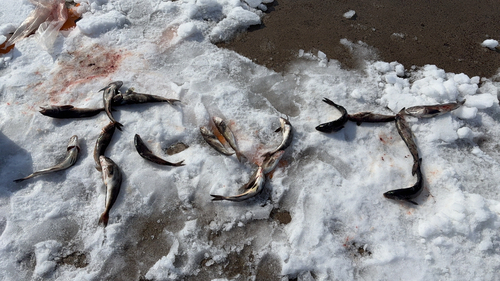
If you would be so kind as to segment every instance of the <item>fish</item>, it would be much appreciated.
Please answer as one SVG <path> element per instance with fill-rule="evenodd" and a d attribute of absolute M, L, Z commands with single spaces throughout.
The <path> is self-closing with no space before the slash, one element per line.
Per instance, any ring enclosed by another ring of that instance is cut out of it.
<path fill-rule="evenodd" d="M 279 146 L 273 150 L 264 154 L 263 153 L 263 157 L 268 157 L 281 150 L 285 150 L 288 146 L 289 147 L 292 142 L 293 138 L 293 129 L 291 124 L 288 120 L 281 117 L 280 118 L 280 127 L 275 131 L 277 132 L 281 131 L 283 135 L 283 139 Z"/>
<path fill-rule="evenodd" d="M 401 136 L 403 140 L 407 146 L 414 160 L 414 164 L 412 170 L 412 175 L 415 175 L 416 171 L 418 167 L 419 159 L 418 150 L 416 145 L 413 139 L 413 134 L 409 125 L 406 121 L 404 117 L 404 113 L 403 115 L 401 111 L 397 114 L 395 118 L 396 127 L 400 136 Z"/>
<path fill-rule="evenodd" d="M 371 123 L 378 122 L 391 122 L 395 120 L 395 115 L 388 115 L 378 114 L 370 112 L 360 112 L 358 113 L 352 114 L 348 114 L 348 120 L 351 121 L 355 122 L 358 126 L 363 122 L 367 122 Z"/>
<path fill-rule="evenodd" d="M 234 154 L 235 153 L 229 151 L 223 144 L 221 144 L 217 137 L 207 128 L 202 126 L 201 128 L 200 126 L 200 132 L 206 142 L 216 150 L 221 153 L 229 156 Z"/>
<path fill-rule="evenodd" d="M 70 118 L 82 118 L 91 117 L 96 115 L 105 110 L 104 108 L 77 108 L 72 105 L 51 105 L 46 107 L 40 107 L 41 109 L 39 112 L 44 115 L 49 117 L 61 119 Z"/>
<path fill-rule="evenodd" d="M 315 129 L 321 132 L 328 133 L 336 132 L 342 129 L 347 121 L 348 121 L 348 115 L 347 110 L 343 107 L 335 103 L 327 98 L 324 98 L 322 101 L 338 109 L 341 113 L 341 117 L 336 120 L 318 125 Z"/>
<path fill-rule="evenodd" d="M 217 129 L 233 149 L 235 151 L 237 159 L 241 162 L 242 157 L 246 158 L 239 150 L 234 135 L 227 125 L 224 120 L 223 120 L 219 117 L 212 117 L 213 121 Z"/>
<path fill-rule="evenodd" d="M 104 212 L 100 216 L 98 224 L 106 227 L 108 223 L 109 217 L 109 213 L 117 198 L 121 187 L 122 180 L 122 176 L 121 172 L 119 168 L 114 161 L 107 157 L 102 154 L 99 158 L 100 164 L 102 167 L 102 175 L 103 181 L 106 186 L 106 193 L 105 208 Z"/>
<path fill-rule="evenodd" d="M 404 114 L 412 116 L 418 118 L 429 118 L 441 115 L 454 110 L 462 106 L 465 102 L 465 100 L 457 103 L 450 103 L 433 105 L 423 106 L 417 106 L 411 107 L 404 109 Z"/>
<path fill-rule="evenodd" d="M 216 201 L 225 200 L 229 201 L 240 202 L 256 196 L 257 195 L 262 192 L 263 188 L 265 184 L 265 178 L 264 169 L 261 165 L 255 174 L 252 178 L 249 183 L 248 183 L 243 186 L 248 186 L 247 190 L 243 193 L 238 195 L 233 196 L 229 196 L 215 195 L 211 194 L 212 198 L 212 201 Z"/>
<path fill-rule="evenodd" d="M 140 93 L 135 92 L 133 88 L 129 88 L 124 95 L 120 93 L 114 96 L 112 100 L 112 105 L 122 105 L 135 104 L 155 102 L 166 102 L 172 105 L 176 102 L 180 102 L 180 100 L 174 99 L 168 99 L 160 96 Z"/>
<path fill-rule="evenodd" d="M 40 175 L 58 171 L 66 169 L 72 166 L 77 160 L 80 149 L 78 137 L 77 135 L 73 135 L 70 139 L 67 148 L 66 156 L 64 160 L 60 163 L 52 167 L 35 172 L 23 178 L 17 179 L 13 182 L 20 182 L 33 177 Z"/>
<path fill-rule="evenodd" d="M 138 134 L 135 134 L 134 140 L 134 144 L 137 150 L 141 157 L 152 162 L 162 165 L 175 166 L 183 166 L 186 164 L 183 164 L 184 160 L 181 161 L 176 163 L 172 163 L 162 159 L 152 153 L 152 152 L 146 145 Z"/>
<path fill-rule="evenodd" d="M 103 170 L 102 169 L 100 163 L 100 156 L 104 154 L 110 142 L 115 131 L 116 125 L 116 123 L 111 122 L 103 128 L 98 138 L 97 138 L 94 150 L 94 154 L 93 154 L 96 165 L 96 169 L 99 171 Z"/>
<path fill-rule="evenodd" d="M 408 188 L 398 189 L 389 191 L 384 193 L 383 196 L 389 199 L 406 201 L 415 205 L 419 205 L 415 201 L 411 200 L 419 196 L 423 189 L 423 183 L 421 169 L 420 167 L 422 159 L 420 157 L 416 170 L 417 180 L 415 184 Z"/>
<path fill-rule="evenodd" d="M 123 85 L 123 81 L 116 81 L 111 83 L 99 91 L 103 91 L 103 100 L 105 111 L 109 118 L 112 122 L 116 123 L 118 129 L 121 130 L 122 124 L 116 121 L 112 115 L 111 111 L 112 101 L 114 96 L 118 94 L 118 89 Z"/>
<path fill-rule="evenodd" d="M 271 172 L 275 169 L 282 157 L 285 151 L 283 150 L 279 150 L 267 156 L 266 156 L 261 166 L 262 166 L 264 174 L 267 174 Z"/>

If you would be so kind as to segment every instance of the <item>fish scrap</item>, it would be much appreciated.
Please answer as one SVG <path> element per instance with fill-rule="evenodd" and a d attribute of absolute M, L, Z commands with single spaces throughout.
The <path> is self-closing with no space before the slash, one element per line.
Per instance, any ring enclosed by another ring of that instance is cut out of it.
<path fill-rule="evenodd" d="M 74 135 L 70 138 L 67 148 L 66 158 L 60 163 L 52 167 L 35 172 L 23 178 L 17 179 L 13 182 L 20 182 L 33 177 L 49 173 L 63 170 L 68 168 L 72 166 L 77 160 L 80 149 L 79 143 L 78 136 Z"/>
<path fill-rule="evenodd" d="M 407 146 L 414 160 L 414 162 L 412 170 L 412 175 L 415 175 L 417 169 L 419 165 L 420 160 L 417 147 L 416 144 L 413 139 L 413 134 L 409 125 L 406 121 L 404 117 L 404 115 L 401 110 L 401 112 L 396 115 L 396 122 L 395 122 L 397 130 L 399 134 L 400 135 Z"/>
<path fill-rule="evenodd" d="M 441 115 L 459 108 L 464 104 L 466 100 L 459 102 L 442 104 L 423 106 L 416 106 L 402 109 L 402 112 L 406 115 L 412 116 L 418 118 L 429 118 Z"/>
<path fill-rule="evenodd" d="M 329 99 L 325 97 L 322 101 L 332 106 L 333 106 L 341 112 L 341 117 L 336 120 L 318 125 L 315 129 L 322 132 L 327 133 L 337 132 L 343 128 L 345 124 L 348 120 L 348 115 L 347 110 L 343 107 L 335 103 Z"/>
<path fill-rule="evenodd" d="M 419 159 L 415 172 L 417 177 L 416 183 L 412 186 L 407 188 L 393 190 L 383 193 L 384 197 L 395 200 L 405 201 L 413 204 L 418 205 L 419 204 L 412 200 L 420 195 L 423 189 L 423 179 L 421 171 L 421 159 Z"/>
<path fill-rule="evenodd" d="M 241 161 L 242 158 L 246 158 L 240 151 L 236 143 L 236 140 L 233 133 L 229 128 L 225 122 L 224 120 L 223 120 L 219 117 L 212 117 L 213 121 L 217 129 L 224 138 L 235 152 L 237 158 L 241 163 L 242 159 Z"/>
<path fill-rule="evenodd" d="M 274 154 L 279 151 L 283 151 L 288 147 L 289 147 L 292 142 L 293 138 L 293 128 L 291 124 L 287 119 L 280 117 L 280 127 L 275 131 L 277 132 L 281 131 L 283 135 L 283 139 L 279 146 L 273 150 L 264 154 L 263 153 L 263 157 L 268 157 Z"/>
<path fill-rule="evenodd" d="M 234 154 L 235 153 L 229 151 L 218 139 L 212 131 L 207 128 L 202 126 L 201 128 L 200 126 L 200 132 L 205 141 L 217 151 L 225 155 L 229 156 Z"/>

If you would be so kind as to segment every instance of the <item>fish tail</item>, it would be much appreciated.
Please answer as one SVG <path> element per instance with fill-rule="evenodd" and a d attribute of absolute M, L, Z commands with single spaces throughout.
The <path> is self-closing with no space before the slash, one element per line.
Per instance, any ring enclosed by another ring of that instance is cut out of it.
<path fill-rule="evenodd" d="M 105 227 L 107 226 L 109 218 L 109 213 L 107 212 L 103 212 L 100 217 L 98 224 L 98 225 L 102 225 L 101 224 Z"/>
<path fill-rule="evenodd" d="M 172 163 L 172 166 L 183 166 L 186 164 L 182 163 L 185 161 L 183 160 L 181 161 L 176 163 Z"/>
<path fill-rule="evenodd" d="M 239 151 L 235 151 L 236 155 L 237 158 L 239 162 L 242 162 L 242 158 L 248 159 L 245 157 L 247 156 L 245 156 Z"/>
<path fill-rule="evenodd" d="M 113 123 L 116 128 L 121 131 L 122 131 L 123 124 L 120 123 L 116 121 L 113 122 Z"/>
<path fill-rule="evenodd" d="M 211 201 L 220 201 L 225 199 L 225 196 L 217 195 L 213 195 L 211 194 L 212 197 L 215 197 L 211 199 L 213 200 Z"/>
<path fill-rule="evenodd" d="M 167 101 L 170 105 L 174 105 L 175 102 L 182 102 L 180 100 L 174 99 L 166 99 L 166 103 Z"/>

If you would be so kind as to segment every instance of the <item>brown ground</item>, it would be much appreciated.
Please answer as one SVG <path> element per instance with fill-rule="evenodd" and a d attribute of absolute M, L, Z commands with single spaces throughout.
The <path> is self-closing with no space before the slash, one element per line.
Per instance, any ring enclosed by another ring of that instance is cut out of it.
<path fill-rule="evenodd" d="M 326 54 L 328 58 L 339 60 L 345 67 L 352 68 L 357 66 L 346 47 L 339 43 L 340 39 L 346 38 L 354 42 L 360 40 L 378 49 L 379 59 L 389 62 L 398 61 L 408 69 L 413 65 L 420 66 L 427 64 L 434 64 L 448 72 L 465 73 L 470 76 L 492 77 L 500 67 L 500 53 L 484 48 L 480 44 L 486 39 L 500 40 L 500 0 L 443 0 L 437 1 L 421 0 L 276 0 L 270 6 L 261 26 L 252 28 L 247 32 L 239 35 L 234 41 L 218 45 L 231 49 L 261 64 L 280 72 L 286 69 L 287 64 L 297 56 L 299 49 L 313 52 L 320 50 Z M 354 20 L 344 18 L 343 14 L 351 9 L 355 11 L 358 17 Z M 392 35 L 395 33 L 404 34 L 403 38 Z"/>

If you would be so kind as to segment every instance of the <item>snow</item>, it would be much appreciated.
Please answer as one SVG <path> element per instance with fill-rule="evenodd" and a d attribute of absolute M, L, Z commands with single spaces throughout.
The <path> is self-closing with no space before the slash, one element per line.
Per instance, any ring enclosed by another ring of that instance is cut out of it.
<path fill-rule="evenodd" d="M 109 1 L 79 1 L 85 14 L 72 31 L 60 34 L 50 55 L 31 36 L 19 42 L 12 52 L 2 57 L 0 78 L 0 275 L 5 280 L 137 280 L 141 278 L 156 280 L 230 280 L 239 279 L 274 280 L 329 280 L 333 279 L 408 280 L 433 279 L 462 280 L 494 280 L 500 268 L 500 196 L 498 180 L 500 155 L 496 141 L 500 136 L 498 91 L 500 84 L 493 78 L 450 73 L 431 64 L 416 69 L 396 62 L 366 61 L 361 71 L 346 70 L 320 50 L 315 54 L 302 50 L 286 74 L 275 73 L 234 52 L 216 47 L 213 43 L 231 38 L 239 31 L 260 22 L 259 1 L 246 2 L 223 0 L 142 1 L 140 6 L 128 0 Z M 121 92 L 131 87 L 138 91 L 182 100 L 181 105 L 153 104 L 118 106 L 113 114 L 124 126 L 123 132 L 116 132 L 106 154 L 118 164 L 124 176 L 120 193 L 111 213 L 108 227 L 96 225 L 105 203 L 105 188 L 92 156 L 96 138 L 109 120 L 105 114 L 78 120 L 55 120 L 36 112 L 46 104 L 72 104 L 79 107 L 102 107 L 102 88 L 116 79 L 124 82 Z M 412 158 L 393 123 L 357 125 L 349 121 L 338 133 L 322 134 L 313 127 L 338 118 L 339 112 L 321 101 L 325 96 L 343 106 L 351 113 L 366 111 L 393 115 L 404 107 L 466 101 L 464 106 L 449 114 L 427 119 L 408 118 L 422 161 L 425 189 L 415 206 L 383 198 L 383 192 L 412 185 L 415 180 L 411 175 Z M 281 116 L 287 116 L 294 128 L 294 140 L 261 195 L 244 202 L 212 202 L 210 194 L 237 194 L 239 186 L 247 182 L 261 154 L 278 146 L 282 134 L 274 132 Z M 199 126 L 207 126 L 212 115 L 226 119 L 248 161 L 243 163 L 215 152 L 199 135 Z M 17 184 L 11 181 L 62 160 L 68 140 L 73 133 L 80 137 L 81 152 L 76 165 L 64 171 L 42 176 Z M 174 162 L 185 160 L 185 167 L 161 167 L 145 161 L 134 151 L 133 135 L 139 134 L 154 153 Z M 7 0 L 8 11 L 23 11 L 14 16 L 8 12 L 0 15 L 0 30 L 6 30 L 10 21 L 19 25 L 34 6 L 12 0 Z M 190 148 L 169 157 L 162 152 L 165 148 L 181 141 Z M 369 45 L 341 41 L 360 54 L 370 53 Z"/>
<path fill-rule="evenodd" d="M 491 39 L 487 39 L 485 40 L 480 44 L 484 47 L 490 48 L 491 49 L 495 49 L 498 45 L 499 44 L 497 40 Z"/>

